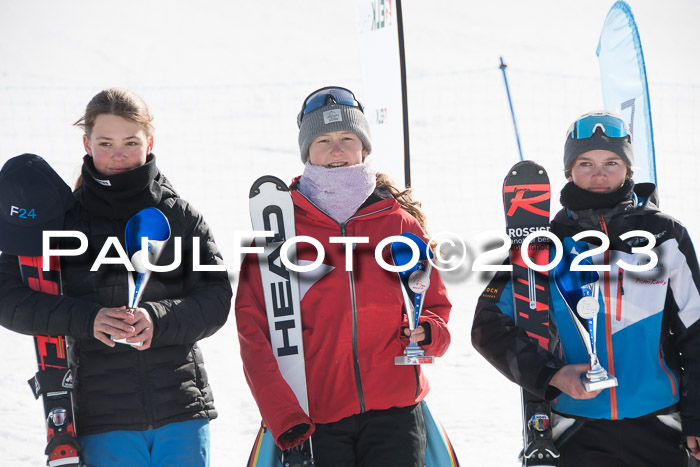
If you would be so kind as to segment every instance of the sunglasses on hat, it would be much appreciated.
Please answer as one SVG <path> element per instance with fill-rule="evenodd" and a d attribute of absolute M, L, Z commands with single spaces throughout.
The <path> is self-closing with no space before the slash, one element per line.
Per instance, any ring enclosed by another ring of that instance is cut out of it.
<path fill-rule="evenodd" d="M 310 94 L 304 101 L 301 111 L 298 115 L 297 120 L 298 126 L 301 127 L 303 116 L 326 105 L 331 98 L 337 104 L 355 107 L 364 113 L 364 108 L 351 91 L 345 88 L 334 86 L 329 86 L 317 90 Z"/>
<path fill-rule="evenodd" d="M 596 130 L 600 128 L 606 136 L 610 137 L 619 138 L 628 136 L 629 134 L 626 124 L 622 118 L 612 115 L 604 113 L 593 113 L 584 116 L 575 121 L 568 130 L 567 135 L 574 139 L 584 139 L 592 137 Z"/>

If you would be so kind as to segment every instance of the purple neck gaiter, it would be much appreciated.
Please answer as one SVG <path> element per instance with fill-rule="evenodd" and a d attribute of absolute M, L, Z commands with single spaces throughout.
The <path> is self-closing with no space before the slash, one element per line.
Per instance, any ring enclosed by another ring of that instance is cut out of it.
<path fill-rule="evenodd" d="M 347 167 L 327 168 L 323 166 L 313 165 L 307 162 L 302 176 L 299 180 L 299 192 L 306 197 L 324 212 L 340 224 L 344 224 L 358 209 L 375 189 L 376 185 L 376 171 L 368 164 L 359 164 Z"/>

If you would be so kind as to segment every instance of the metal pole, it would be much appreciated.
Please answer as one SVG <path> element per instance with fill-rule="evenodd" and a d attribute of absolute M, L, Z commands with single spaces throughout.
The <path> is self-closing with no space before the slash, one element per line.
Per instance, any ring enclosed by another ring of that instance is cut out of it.
<path fill-rule="evenodd" d="M 508 83 L 506 75 L 506 69 L 507 65 L 503 61 L 504 58 L 500 57 L 500 68 L 503 74 L 508 100 L 514 128 L 518 147 L 520 159 L 522 161 L 524 160 L 518 131 L 515 117 Z"/>
<path fill-rule="evenodd" d="M 399 47 L 400 68 L 402 96 L 404 145 L 404 165 L 405 185 L 406 189 L 411 187 L 410 153 L 409 144 L 409 132 L 408 105 L 406 79 L 406 70 L 402 15 L 401 0 L 396 0 L 397 23 Z"/>

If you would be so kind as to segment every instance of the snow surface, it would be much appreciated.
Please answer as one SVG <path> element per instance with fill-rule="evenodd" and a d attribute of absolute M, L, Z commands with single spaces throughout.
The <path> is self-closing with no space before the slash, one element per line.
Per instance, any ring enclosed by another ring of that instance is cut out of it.
<path fill-rule="evenodd" d="M 247 198 L 249 185 L 261 174 L 274 174 L 288 181 L 300 172 L 295 117 L 302 100 L 310 91 L 327 84 L 347 85 L 362 97 L 353 1 L 345 0 L 264 1 L 124 1 L 118 2 L 29 0 L 21 2 L 2 0 L 0 13 L 0 161 L 24 152 L 40 153 L 72 185 L 83 153 L 80 131 L 70 126 L 80 116 L 88 99 L 105 87 L 118 86 L 134 89 L 146 99 L 156 117 L 155 150 L 161 168 L 183 195 L 205 214 L 230 265 L 235 254 L 233 232 L 248 230 Z M 571 120 L 583 112 L 602 106 L 595 49 L 602 24 L 612 1 L 592 0 L 585 2 L 495 0 L 488 2 L 403 0 L 414 189 L 427 214 L 431 233 L 450 231 L 467 242 L 470 259 L 485 248 L 477 234 L 503 228 L 500 195 L 502 178 L 519 157 L 497 58 L 502 55 L 506 62 L 525 157 L 539 161 L 549 170 L 555 194 L 563 184 L 560 168 L 564 133 Z M 651 92 L 662 208 L 685 222 L 697 240 L 700 230 L 692 189 L 698 176 L 698 73 L 700 4 L 693 1 L 630 0 L 644 47 Z M 468 267 L 444 276 L 454 305 L 450 325 L 453 338 L 451 349 L 428 372 L 433 389 L 427 400 L 448 431 L 463 465 L 515 466 L 520 444 L 519 391 L 472 350 L 469 335 L 474 305 L 488 275 L 469 271 Z M 244 465 L 260 420 L 241 370 L 233 313 L 225 328 L 201 343 L 220 415 L 212 424 L 212 465 Z M 36 368 L 31 338 L 0 329 L 0 354 L 6 355 L 2 381 L 0 444 L 3 466 L 44 465 L 41 403 L 34 400 L 26 383 Z M 371 155 L 376 166 L 381 170 L 381 154 Z"/>

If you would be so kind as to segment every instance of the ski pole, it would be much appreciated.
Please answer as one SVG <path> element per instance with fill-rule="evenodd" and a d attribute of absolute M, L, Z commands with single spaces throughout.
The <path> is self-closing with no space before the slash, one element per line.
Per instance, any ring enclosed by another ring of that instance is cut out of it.
<path fill-rule="evenodd" d="M 503 62 L 503 58 L 499 56 L 500 60 L 500 68 L 502 72 L 509 104 L 511 114 L 517 142 L 519 152 L 520 160 L 523 161 L 523 157 L 520 140 L 515 117 L 508 83 L 506 75 L 506 69 L 507 65 Z"/>
<path fill-rule="evenodd" d="M 396 6 L 398 37 L 400 70 L 401 80 L 402 105 L 403 117 L 404 156 L 404 171 L 405 185 L 406 189 L 411 188 L 411 167 L 409 143 L 409 129 L 408 108 L 407 85 L 407 81 L 403 25 L 401 0 L 397 0 Z"/>

